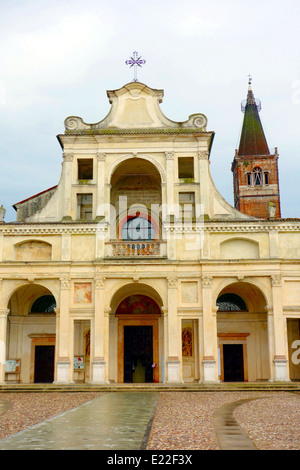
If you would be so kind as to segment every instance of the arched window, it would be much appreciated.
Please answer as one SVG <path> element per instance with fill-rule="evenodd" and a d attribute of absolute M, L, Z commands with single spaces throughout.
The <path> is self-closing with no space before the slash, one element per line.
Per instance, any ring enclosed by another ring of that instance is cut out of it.
<path fill-rule="evenodd" d="M 247 311 L 247 307 L 243 299 L 239 296 L 235 294 L 231 293 L 225 293 L 220 296 L 217 300 L 217 306 L 219 307 L 219 311 Z"/>
<path fill-rule="evenodd" d="M 45 295 L 43 296 L 38 298 L 33 304 L 31 308 L 31 312 L 29 313 L 55 313 L 56 303 L 54 296 L 50 295 Z"/>
<path fill-rule="evenodd" d="M 127 241 L 140 241 L 153 240 L 155 237 L 155 230 L 153 224 L 147 219 L 138 216 L 130 219 L 126 222 L 122 228 L 121 233 L 122 240 Z"/>
<path fill-rule="evenodd" d="M 262 172 L 261 168 L 257 167 L 256 167 L 253 169 L 254 185 L 262 185 L 263 181 L 262 180 Z"/>

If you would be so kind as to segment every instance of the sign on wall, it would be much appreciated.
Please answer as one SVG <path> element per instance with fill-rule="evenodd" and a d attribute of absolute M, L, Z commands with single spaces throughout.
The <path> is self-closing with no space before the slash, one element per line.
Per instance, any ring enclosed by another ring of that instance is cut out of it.
<path fill-rule="evenodd" d="M 11 360 L 6 360 L 5 368 L 5 372 L 8 373 L 20 373 L 21 361 L 20 359 L 9 359 Z"/>
<path fill-rule="evenodd" d="M 84 370 L 84 356 L 75 356 L 74 359 L 74 370 Z"/>

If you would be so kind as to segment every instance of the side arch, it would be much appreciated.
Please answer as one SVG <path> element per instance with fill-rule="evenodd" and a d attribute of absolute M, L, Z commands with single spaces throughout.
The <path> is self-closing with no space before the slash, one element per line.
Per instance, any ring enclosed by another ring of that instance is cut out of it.
<path fill-rule="evenodd" d="M 21 302 L 21 307 L 23 314 L 29 313 L 32 306 L 35 301 L 40 297 L 44 295 L 50 295 L 54 297 L 56 303 L 56 307 L 59 308 L 59 291 L 54 288 L 53 284 L 46 281 L 40 281 L 36 283 L 20 281 L 16 284 L 12 290 L 7 287 L 3 289 L 4 293 L 3 300 L 4 303 L 8 308 L 14 303 L 16 309 L 18 303 Z M 14 314 L 11 311 L 10 314 Z"/>
<path fill-rule="evenodd" d="M 256 279 L 251 279 L 246 278 L 242 281 L 233 278 L 229 278 L 223 280 L 217 285 L 213 291 L 212 295 L 212 299 L 213 305 L 216 305 L 217 300 L 221 294 L 226 293 L 231 293 L 239 295 L 243 298 L 244 296 L 251 301 L 245 303 L 250 307 L 249 311 L 253 310 L 253 306 L 257 304 L 257 302 L 253 302 L 250 297 L 254 294 L 258 296 L 259 305 L 264 306 L 262 312 L 265 313 L 265 307 L 271 304 L 270 292 L 269 294 L 266 288 L 260 280 Z"/>

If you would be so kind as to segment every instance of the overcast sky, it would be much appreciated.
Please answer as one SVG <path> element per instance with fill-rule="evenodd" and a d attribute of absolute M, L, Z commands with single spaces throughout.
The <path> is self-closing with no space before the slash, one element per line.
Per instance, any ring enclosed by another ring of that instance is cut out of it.
<path fill-rule="evenodd" d="M 13 204 L 57 184 L 60 178 L 62 154 L 56 135 L 64 132 L 64 119 L 71 114 L 81 116 L 86 123 L 98 122 L 106 116 L 110 108 L 105 90 L 118 89 L 133 79 L 133 70 L 124 64 L 136 49 L 147 62 L 138 72 L 138 80 L 153 88 L 164 89 L 164 100 L 160 108 L 169 119 L 183 122 L 193 113 L 204 113 L 208 119 L 208 130 L 216 132 L 211 157 L 211 172 L 216 185 L 222 196 L 233 205 L 233 187 L 231 163 L 239 141 L 243 117 L 239 104 L 246 98 L 248 74 L 252 74 L 254 95 L 262 101 L 261 118 L 270 148 L 278 147 L 282 217 L 300 217 L 300 26 L 300 0 L 254 0 L 250 1 L 238 0 L 150 0 L 0 0 L 0 198 L 0 202 L 7 210 L 5 221 L 16 220 Z"/>

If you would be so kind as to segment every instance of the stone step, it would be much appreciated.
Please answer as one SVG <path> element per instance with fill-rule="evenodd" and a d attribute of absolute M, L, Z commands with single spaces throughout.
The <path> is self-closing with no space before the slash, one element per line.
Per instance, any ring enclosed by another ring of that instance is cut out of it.
<path fill-rule="evenodd" d="M 84 384 L 68 384 L 64 385 L 58 384 L 4 384 L 0 385 L 0 392 L 126 392 L 130 391 L 139 392 L 148 392 L 179 391 L 193 392 L 216 391 L 291 391 L 300 391 L 300 382 L 280 382 L 276 383 L 236 383 L 204 384 L 106 384 L 102 385 Z"/>

